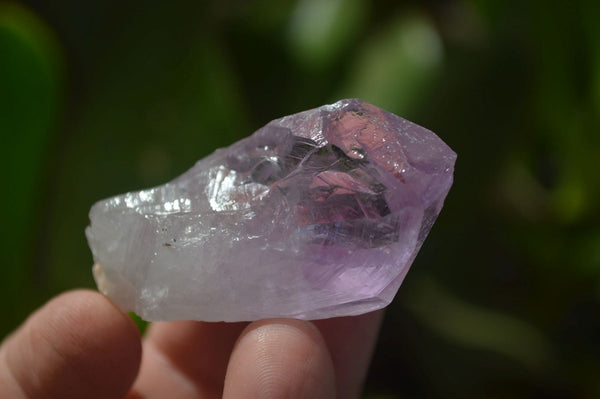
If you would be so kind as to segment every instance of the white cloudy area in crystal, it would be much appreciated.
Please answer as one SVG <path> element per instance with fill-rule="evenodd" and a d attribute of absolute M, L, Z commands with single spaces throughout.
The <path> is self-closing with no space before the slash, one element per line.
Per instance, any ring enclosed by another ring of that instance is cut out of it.
<path fill-rule="evenodd" d="M 272 317 L 317 319 L 360 314 L 382 308 L 392 300 L 440 210 L 452 183 L 456 154 L 431 131 L 357 99 L 349 99 L 272 121 L 252 135 L 199 161 L 188 171 L 165 185 L 100 201 L 92 207 L 86 235 L 95 260 L 94 275 L 99 289 L 125 311 L 134 311 L 146 320 L 248 321 Z"/>

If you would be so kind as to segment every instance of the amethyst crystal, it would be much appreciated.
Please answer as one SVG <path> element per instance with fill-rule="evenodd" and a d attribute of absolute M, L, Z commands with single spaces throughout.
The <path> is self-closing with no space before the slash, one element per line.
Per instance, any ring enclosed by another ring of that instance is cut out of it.
<path fill-rule="evenodd" d="M 160 187 L 129 193 L 98 202 L 90 211 L 91 223 L 86 232 L 95 262 L 94 275 L 100 290 L 125 311 L 134 311 L 147 320 L 245 321 L 271 317 L 314 319 L 360 314 L 381 308 L 390 303 L 438 214 L 452 182 L 456 154 L 432 132 L 358 99 L 349 99 L 272 121 L 252 135 L 201 160 L 183 175 Z"/>

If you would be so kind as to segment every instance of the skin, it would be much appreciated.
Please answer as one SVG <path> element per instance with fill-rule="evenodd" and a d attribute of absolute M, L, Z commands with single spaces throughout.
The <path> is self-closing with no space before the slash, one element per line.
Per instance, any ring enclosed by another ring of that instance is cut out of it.
<path fill-rule="evenodd" d="M 65 293 L 53 299 L 29 317 L 20 328 L 6 338 L 0 347 L 0 398 L 20 399 L 25 398 L 122 398 L 133 399 L 170 398 L 358 398 L 361 392 L 382 317 L 381 311 L 353 317 L 336 318 L 311 322 L 292 319 L 270 319 L 247 323 L 153 322 L 143 340 L 132 320 L 102 295 L 91 291 L 80 290 Z"/>

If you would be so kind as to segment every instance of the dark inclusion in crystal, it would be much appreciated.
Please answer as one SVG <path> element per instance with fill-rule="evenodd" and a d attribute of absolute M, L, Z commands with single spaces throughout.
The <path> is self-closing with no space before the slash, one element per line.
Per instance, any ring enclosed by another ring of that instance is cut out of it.
<path fill-rule="evenodd" d="M 292 193 L 298 200 L 296 207 L 299 228 L 311 231 L 314 236 L 312 243 L 326 245 L 358 246 L 367 248 L 380 246 L 398 240 L 399 225 L 387 224 L 378 229 L 374 229 L 368 237 L 363 236 L 365 229 L 372 227 L 368 220 L 379 218 L 391 214 L 384 195 L 387 188 L 378 180 L 378 171 L 369 166 L 369 158 L 363 154 L 358 158 L 351 158 L 338 147 L 331 144 L 320 146 L 313 140 L 292 135 L 283 145 L 272 147 L 269 141 L 257 143 L 257 157 L 248 160 L 243 164 L 236 164 L 235 160 L 230 160 L 228 167 L 245 176 L 243 183 L 257 183 L 269 186 L 270 193 L 276 190 L 285 195 Z"/>

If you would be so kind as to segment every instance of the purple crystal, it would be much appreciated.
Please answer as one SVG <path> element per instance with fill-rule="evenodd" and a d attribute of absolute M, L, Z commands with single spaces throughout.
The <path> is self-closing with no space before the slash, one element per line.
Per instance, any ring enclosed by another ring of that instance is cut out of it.
<path fill-rule="evenodd" d="M 390 303 L 438 214 L 452 182 L 456 154 L 432 132 L 358 99 L 349 99 L 275 120 L 248 137 L 199 161 L 195 166 L 171 182 L 156 188 L 126 194 L 98 202 L 90 211 L 91 225 L 85 230 L 95 260 L 94 273 L 98 287 L 125 311 L 134 311 L 147 320 L 247 321 L 270 317 L 290 317 L 313 319 L 360 314 L 381 308 Z"/>

